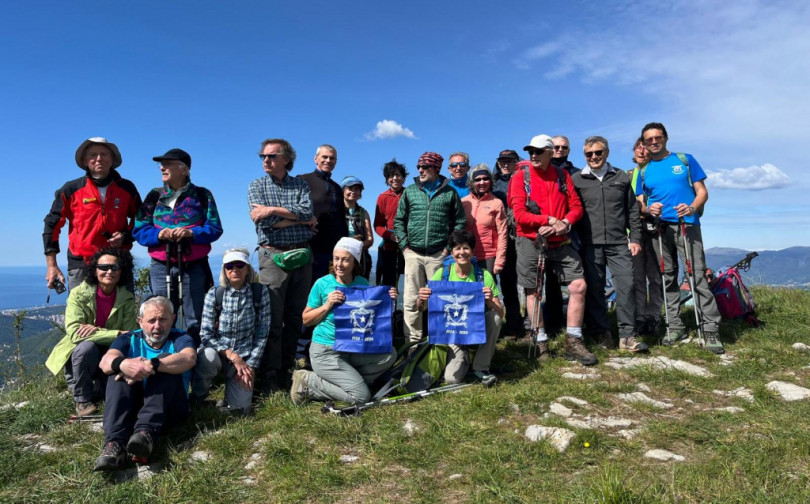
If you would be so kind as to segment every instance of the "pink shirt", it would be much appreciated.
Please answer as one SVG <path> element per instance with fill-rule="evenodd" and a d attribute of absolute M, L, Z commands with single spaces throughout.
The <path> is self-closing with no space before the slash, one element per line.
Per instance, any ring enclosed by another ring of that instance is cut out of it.
<path fill-rule="evenodd" d="M 116 296 L 116 290 L 113 290 L 111 294 L 109 295 L 104 294 L 99 285 L 96 292 L 96 305 L 95 326 L 97 327 L 104 328 L 115 302 Z"/>
<path fill-rule="evenodd" d="M 466 229 L 474 234 L 476 241 L 474 254 L 479 261 L 495 257 L 494 269 L 499 271 L 505 266 L 507 243 L 507 228 L 505 207 L 500 199 L 494 197 L 491 192 L 485 194 L 479 199 L 471 193 L 462 199 L 467 221 Z"/>

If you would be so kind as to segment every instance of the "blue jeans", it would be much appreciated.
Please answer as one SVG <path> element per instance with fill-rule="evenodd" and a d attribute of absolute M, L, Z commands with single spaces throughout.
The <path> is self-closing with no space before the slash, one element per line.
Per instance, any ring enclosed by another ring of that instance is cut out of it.
<path fill-rule="evenodd" d="M 199 332 L 208 280 L 210 276 L 210 268 L 205 258 L 198 260 L 183 264 L 182 292 L 183 296 L 183 321 L 177 320 L 174 325 L 179 325 L 194 339 L 196 346 L 200 345 Z M 156 295 L 167 296 L 167 264 L 152 259 L 150 267 L 150 284 L 151 292 Z M 177 264 L 172 264 L 169 272 L 171 276 L 171 300 L 175 307 L 175 314 L 178 310 L 178 299 L 179 293 L 177 277 L 179 272 Z"/>

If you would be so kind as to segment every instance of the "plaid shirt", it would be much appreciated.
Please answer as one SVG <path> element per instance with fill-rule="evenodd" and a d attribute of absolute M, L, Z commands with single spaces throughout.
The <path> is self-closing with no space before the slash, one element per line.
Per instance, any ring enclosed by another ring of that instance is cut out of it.
<path fill-rule="evenodd" d="M 313 217 L 313 210 L 308 183 L 287 174 L 280 182 L 269 174 L 251 182 L 248 191 L 249 212 L 252 204 L 282 207 L 296 215 L 299 221 L 307 221 Z M 288 246 L 309 241 L 314 234 L 308 224 L 297 224 L 281 228 L 273 228 L 274 225 L 284 220 L 283 217 L 274 215 L 263 219 L 256 223 L 256 228 L 259 245 Z"/>
<path fill-rule="evenodd" d="M 253 298 L 251 285 L 246 283 L 240 291 L 227 286 L 224 293 L 218 331 L 214 329 L 215 320 L 216 286 L 209 290 L 205 298 L 200 334 L 203 346 L 214 348 L 218 353 L 229 349 L 239 354 L 249 366 L 255 369 L 259 366 L 264 350 L 270 328 L 271 318 L 270 299 L 269 292 L 266 288 L 262 289 L 262 297 L 258 325 L 255 320 L 255 311 L 253 307 Z"/>

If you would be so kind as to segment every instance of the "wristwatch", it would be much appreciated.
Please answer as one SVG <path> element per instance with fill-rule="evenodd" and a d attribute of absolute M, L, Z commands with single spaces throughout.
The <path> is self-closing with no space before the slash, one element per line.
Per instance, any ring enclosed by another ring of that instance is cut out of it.
<path fill-rule="evenodd" d="M 696 212 L 695 208 L 692 206 L 688 206 L 690 213 L 689 215 L 694 215 Z"/>
<path fill-rule="evenodd" d="M 154 372 L 157 372 L 160 366 L 161 362 L 157 357 L 150 359 L 151 365 L 152 363 L 152 368 Z"/>

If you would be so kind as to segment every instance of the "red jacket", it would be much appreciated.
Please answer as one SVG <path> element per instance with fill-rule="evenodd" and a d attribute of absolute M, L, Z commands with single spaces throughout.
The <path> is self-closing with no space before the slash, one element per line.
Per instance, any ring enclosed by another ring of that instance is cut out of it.
<path fill-rule="evenodd" d="M 391 251 L 398 250 L 398 247 L 393 240 L 394 234 L 394 220 L 397 210 L 399 202 L 404 190 L 397 194 L 390 188 L 378 196 L 373 226 L 376 234 L 383 238 L 382 250 Z"/>
<path fill-rule="evenodd" d="M 565 170 L 558 169 L 550 165 L 545 171 L 535 169 L 528 160 L 518 164 L 509 184 L 508 199 L 509 207 L 513 209 L 515 218 L 517 235 L 532 239 L 536 238 L 539 227 L 547 225 L 550 216 L 560 219 L 566 218 L 572 226 L 583 217 L 582 205 L 570 176 Z M 529 170 L 530 177 L 530 199 L 538 204 L 540 211 L 540 215 L 529 212 L 526 207 L 527 197 L 524 185 L 524 176 L 521 169 Z M 552 235 L 547 237 L 549 244 L 558 244 L 568 240 L 568 235 Z M 558 178 L 561 174 L 565 182 L 565 195 L 560 189 L 560 183 Z"/>
<path fill-rule="evenodd" d="M 97 187 L 92 180 L 85 176 L 69 181 L 56 192 L 52 207 L 45 219 L 43 238 L 45 254 L 59 253 L 59 235 L 65 221 L 69 221 L 68 238 L 68 268 L 81 267 L 83 259 L 91 256 L 98 250 L 107 246 L 108 235 L 121 231 L 124 235 L 124 249 L 132 249 L 132 231 L 136 213 L 141 204 L 141 199 L 137 190 L 132 182 L 114 172 L 114 179 L 107 187 L 105 199 L 103 204 Z"/>

